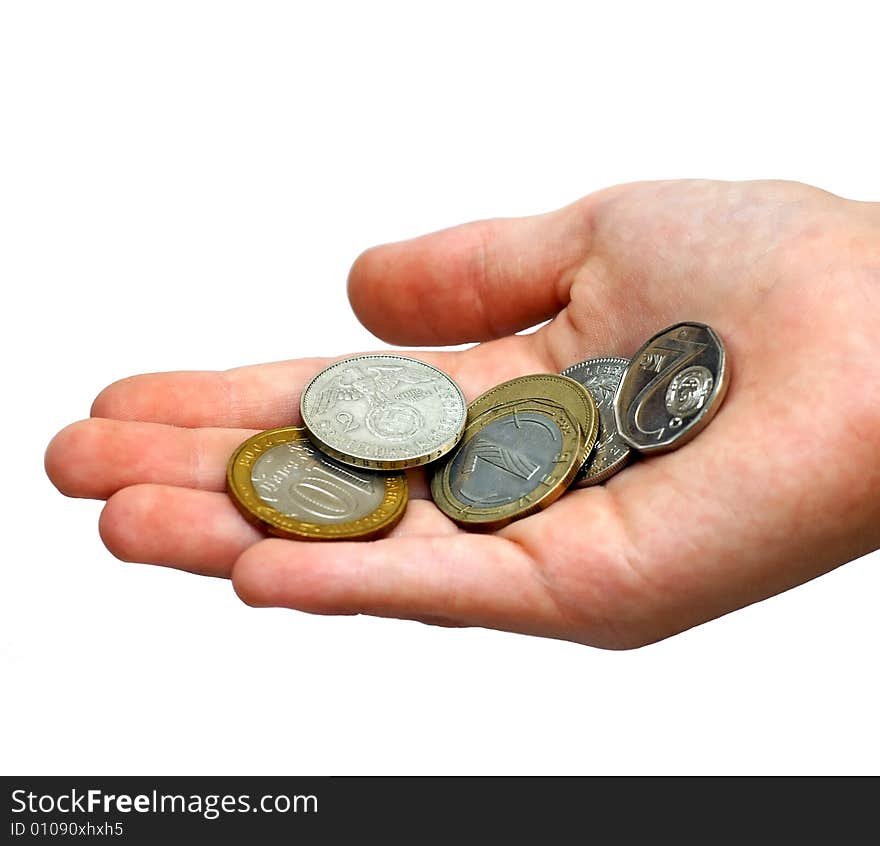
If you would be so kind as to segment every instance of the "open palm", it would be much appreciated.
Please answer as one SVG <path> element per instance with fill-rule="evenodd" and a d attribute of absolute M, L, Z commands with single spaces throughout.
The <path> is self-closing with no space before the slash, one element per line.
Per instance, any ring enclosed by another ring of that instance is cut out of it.
<path fill-rule="evenodd" d="M 108 499 L 99 527 L 106 546 L 121 558 L 230 578 L 245 602 L 333 614 L 364 613 L 452 625 L 479 625 L 620 648 L 648 643 L 795 585 L 880 546 L 880 390 L 874 347 L 880 315 L 880 213 L 875 205 L 850 202 L 800 184 L 685 181 L 619 186 L 538 217 L 480 222 L 367 251 L 354 263 L 348 283 L 352 305 L 365 326 L 393 344 L 437 345 L 484 341 L 465 351 L 414 354 L 453 375 L 470 400 L 501 381 L 527 373 L 556 371 L 591 356 L 631 355 L 646 338 L 668 324 L 690 319 L 713 325 L 727 345 L 733 375 L 726 402 L 709 428 L 680 450 L 634 464 L 601 487 L 572 491 L 546 510 L 487 536 L 457 529 L 431 502 L 423 473 L 412 473 L 409 511 L 390 537 L 372 542 L 315 543 L 265 538 L 244 520 L 224 493 L 226 460 L 237 445 L 256 430 L 295 423 L 300 389 L 328 360 L 306 359 L 214 372 L 151 373 L 112 384 L 96 398 L 90 419 L 66 427 L 50 444 L 45 462 L 51 479 L 67 495 Z M 511 334 L 548 318 L 554 318 L 530 336 Z"/>

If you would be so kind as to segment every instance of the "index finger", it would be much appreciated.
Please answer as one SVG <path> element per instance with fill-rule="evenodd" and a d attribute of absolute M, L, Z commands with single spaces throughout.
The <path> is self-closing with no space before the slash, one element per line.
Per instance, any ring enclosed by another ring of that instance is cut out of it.
<path fill-rule="evenodd" d="M 299 402 L 304 385 L 323 367 L 346 356 L 328 358 L 308 358 L 241 367 L 226 371 L 184 371 L 138 375 L 113 383 L 99 394 L 91 407 L 91 416 L 167 424 L 186 427 L 215 427 L 257 429 L 300 424 Z M 544 371 L 549 365 L 532 336 L 513 336 L 464 351 L 384 351 L 388 354 L 402 354 L 424 361 L 446 372 L 459 384 L 468 401 L 494 384 L 524 373 Z"/>

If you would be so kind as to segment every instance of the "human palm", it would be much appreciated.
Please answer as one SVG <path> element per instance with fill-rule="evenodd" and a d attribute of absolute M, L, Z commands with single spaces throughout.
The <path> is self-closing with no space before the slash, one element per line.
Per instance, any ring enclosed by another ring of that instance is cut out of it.
<path fill-rule="evenodd" d="M 710 426 L 681 450 L 635 463 L 601 487 L 571 491 L 546 510 L 490 534 L 466 533 L 432 504 L 423 472 L 411 473 L 411 501 L 404 519 L 387 538 L 370 542 L 315 543 L 265 538 L 241 517 L 224 492 L 227 457 L 252 431 L 294 423 L 300 389 L 328 360 L 307 359 L 241 368 L 223 373 L 185 372 L 136 376 L 108 386 L 95 400 L 91 419 L 68 426 L 50 443 L 45 462 L 52 481 L 68 495 L 108 499 L 99 525 L 106 547 L 123 560 L 168 565 L 202 574 L 229 577 L 245 602 L 333 614 L 364 613 L 452 625 L 479 625 L 620 648 L 651 642 L 795 585 L 880 546 L 880 386 L 873 347 L 880 311 L 880 214 L 873 204 L 854 203 L 797 183 L 681 181 L 618 186 L 538 217 L 475 223 L 368 251 L 355 262 L 348 281 L 352 306 L 368 328 L 390 343 L 432 345 L 483 341 L 469 350 L 412 354 L 444 369 L 458 381 L 469 400 L 501 381 L 526 373 L 555 372 L 587 357 L 631 354 L 647 337 L 669 324 L 689 319 L 712 324 L 727 345 L 732 374 L 727 400 Z M 511 333 L 552 317 L 551 321 L 529 336 Z"/>

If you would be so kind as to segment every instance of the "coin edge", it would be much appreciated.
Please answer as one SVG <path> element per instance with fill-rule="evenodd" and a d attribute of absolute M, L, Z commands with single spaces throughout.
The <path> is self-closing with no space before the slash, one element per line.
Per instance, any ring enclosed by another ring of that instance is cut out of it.
<path fill-rule="evenodd" d="M 385 490 L 382 503 L 372 512 L 356 520 L 333 525 L 322 525 L 300 520 L 283 514 L 262 501 L 254 488 L 250 473 L 259 453 L 246 465 L 237 462 L 242 453 L 261 439 L 296 433 L 301 436 L 266 444 L 264 449 L 301 440 L 310 440 L 304 427 L 286 426 L 262 431 L 246 439 L 233 452 L 227 464 L 227 493 L 245 519 L 272 535 L 288 539 L 307 540 L 367 540 L 387 534 L 400 522 L 407 508 L 409 496 L 408 482 L 404 473 L 384 474 Z M 369 519 L 384 509 L 388 514 L 379 521 Z M 365 521 L 373 523 L 360 529 L 352 528 Z M 248 504 L 248 500 L 254 501 L 253 508 Z"/>

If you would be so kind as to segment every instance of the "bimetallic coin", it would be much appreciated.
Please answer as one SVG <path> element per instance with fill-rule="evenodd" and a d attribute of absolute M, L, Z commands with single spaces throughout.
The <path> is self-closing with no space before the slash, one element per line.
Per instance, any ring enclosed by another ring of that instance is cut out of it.
<path fill-rule="evenodd" d="M 301 411 L 304 425 L 313 441 L 325 452 L 347 465 L 387 470 L 419 466 L 442 457 L 459 442 L 464 428 L 467 410 L 464 396 L 455 382 L 443 372 L 418 360 L 396 355 L 363 355 L 344 359 L 322 370 L 306 386 L 301 399 Z"/>
<path fill-rule="evenodd" d="M 394 527 L 404 514 L 408 497 L 408 486 L 404 474 L 385 474 L 346 467 L 320 452 L 309 440 L 304 428 L 286 427 L 258 433 L 247 440 L 231 455 L 227 470 L 228 491 L 232 499 L 246 518 L 278 536 L 302 539 L 367 539 L 379 536 Z"/>
<path fill-rule="evenodd" d="M 598 434 L 596 444 L 572 484 L 576 488 L 586 487 L 602 483 L 626 466 L 631 456 L 631 448 L 620 435 L 614 417 L 614 396 L 629 363 L 628 359 L 615 357 L 605 357 L 586 360 L 563 370 L 562 375 L 574 379 L 587 388 L 595 401 L 599 412 Z"/>
<path fill-rule="evenodd" d="M 598 414 L 595 403 L 588 391 L 575 381 L 563 376 L 545 374 L 521 377 L 502 384 L 483 394 L 468 406 L 467 424 L 461 444 L 435 472 L 431 481 L 432 497 L 440 509 L 458 524 L 467 528 L 493 530 L 546 507 L 559 498 L 574 478 L 595 442 L 598 425 Z"/>
<path fill-rule="evenodd" d="M 683 322 L 667 328 L 650 339 L 633 357 L 616 393 L 614 403 L 615 419 L 622 438 L 640 452 L 662 452 L 677 448 L 688 442 L 707 425 L 719 408 L 727 390 L 729 379 L 729 367 L 723 342 L 713 329 L 703 323 Z"/>

